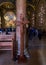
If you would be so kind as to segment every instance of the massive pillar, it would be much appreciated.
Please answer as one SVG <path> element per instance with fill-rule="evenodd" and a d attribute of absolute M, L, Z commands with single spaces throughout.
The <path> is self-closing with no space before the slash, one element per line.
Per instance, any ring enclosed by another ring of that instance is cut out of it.
<path fill-rule="evenodd" d="M 25 19 L 26 11 L 26 0 L 16 0 L 16 11 L 17 17 L 17 21 L 21 21 L 20 18 L 21 13 Z"/>
<path fill-rule="evenodd" d="M 20 62 L 24 62 L 25 61 L 24 50 L 24 40 L 25 30 L 24 32 L 25 27 L 24 29 L 26 22 L 26 0 L 16 0 L 16 14 L 17 18 L 16 23 L 16 38 L 18 45 L 18 61 Z"/>

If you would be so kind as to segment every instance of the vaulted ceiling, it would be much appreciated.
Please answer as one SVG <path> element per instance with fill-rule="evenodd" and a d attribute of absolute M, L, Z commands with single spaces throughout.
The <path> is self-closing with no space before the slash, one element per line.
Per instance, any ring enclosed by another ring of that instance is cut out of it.
<path fill-rule="evenodd" d="M 0 3 L 5 2 L 10 2 L 15 3 L 15 0 L 0 0 Z"/>

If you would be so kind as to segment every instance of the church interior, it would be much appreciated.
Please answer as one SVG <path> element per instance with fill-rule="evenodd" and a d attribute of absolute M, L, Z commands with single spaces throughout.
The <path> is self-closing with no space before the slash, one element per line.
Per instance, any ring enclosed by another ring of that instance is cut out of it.
<path fill-rule="evenodd" d="M 0 65 L 46 65 L 46 0 L 0 0 Z"/>

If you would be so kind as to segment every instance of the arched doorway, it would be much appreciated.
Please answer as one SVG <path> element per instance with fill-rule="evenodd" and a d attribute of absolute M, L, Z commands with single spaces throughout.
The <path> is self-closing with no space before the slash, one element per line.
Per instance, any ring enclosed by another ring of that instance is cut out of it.
<path fill-rule="evenodd" d="M 0 4 L 0 28 L 3 34 L 2 34 L 2 37 L 3 39 L 2 39 L 4 42 L 2 42 L 2 44 L 0 46 L 2 46 L 2 48 L 0 50 L 2 49 L 2 50 L 11 50 L 11 45 L 12 45 L 12 43 L 10 43 L 8 44 L 8 43 L 7 44 L 5 43 L 6 40 L 8 41 L 8 38 L 11 39 L 11 40 L 9 40 L 10 42 L 12 42 L 12 38 L 13 36 L 10 36 L 10 35 L 13 35 L 11 34 L 9 35 L 9 36 L 8 35 L 6 35 L 6 32 L 9 32 L 9 31 L 12 32 L 11 30 L 12 29 L 12 30 L 15 30 L 15 21 L 16 21 L 16 10 L 14 4 L 12 4 L 11 2 L 4 2 Z M 10 48 L 8 49 L 8 47 L 5 49 L 3 48 L 3 44 L 4 46 L 10 46 Z M 9 37 L 7 38 L 7 36 Z M 2 30 L 3 30 L 3 31 Z M 5 39 L 5 40 L 4 40 Z M 1 41 L 1 40 L 0 40 Z"/>
<path fill-rule="evenodd" d="M 13 21 L 14 18 L 14 22 L 16 18 L 15 14 L 16 16 L 15 8 L 14 4 L 13 4 L 10 2 L 4 2 L 0 4 L 0 8 L 1 14 L 0 12 L 1 20 L 1 28 L 4 28 L 9 27 L 5 25 L 8 25 L 5 23 L 9 22 L 8 23 L 11 21 L 8 22 L 8 18 L 9 18 L 10 21 L 12 17 L 12 21 Z M 6 17 L 8 17 L 7 20 L 6 21 Z M 13 24 L 12 27 L 14 27 Z M 13 15 L 14 16 L 12 16 L 12 15 Z M 9 26 L 10 27 L 10 24 Z"/>

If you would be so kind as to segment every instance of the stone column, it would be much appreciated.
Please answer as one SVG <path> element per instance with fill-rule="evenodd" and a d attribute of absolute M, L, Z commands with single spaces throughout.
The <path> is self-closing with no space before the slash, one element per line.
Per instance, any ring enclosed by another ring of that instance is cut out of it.
<path fill-rule="evenodd" d="M 24 51 L 24 24 L 27 24 L 25 23 L 26 15 L 25 17 L 26 13 L 26 0 L 16 0 L 16 14 L 17 18 L 16 23 L 16 38 L 18 45 L 18 61 L 21 62 L 25 62 L 26 58 L 25 60 Z"/>
<path fill-rule="evenodd" d="M 4 14 L 5 13 L 1 12 L 1 21 L 2 25 L 1 23 L 1 28 L 5 29 L 5 23 L 4 18 Z"/>

